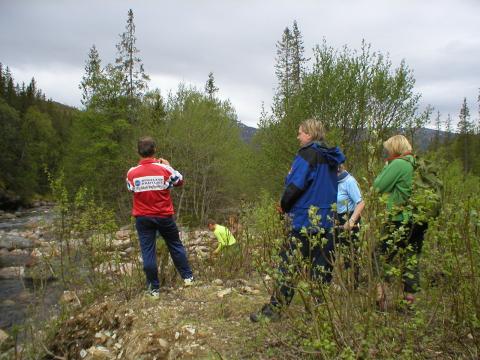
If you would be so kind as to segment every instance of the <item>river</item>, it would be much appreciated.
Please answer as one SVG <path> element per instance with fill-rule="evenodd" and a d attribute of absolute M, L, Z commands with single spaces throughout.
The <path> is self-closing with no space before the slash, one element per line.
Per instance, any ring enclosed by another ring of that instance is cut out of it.
<path fill-rule="evenodd" d="M 24 269 L 32 264 L 34 260 L 31 254 L 40 241 L 48 240 L 48 233 L 44 232 L 45 225 L 53 221 L 53 213 L 52 206 L 45 205 L 18 211 L 14 213 L 0 213 L 0 328 L 9 332 L 25 323 L 27 319 L 33 318 L 42 320 L 48 317 L 55 309 L 62 292 L 60 284 L 54 281 L 34 281 L 23 273 Z"/>

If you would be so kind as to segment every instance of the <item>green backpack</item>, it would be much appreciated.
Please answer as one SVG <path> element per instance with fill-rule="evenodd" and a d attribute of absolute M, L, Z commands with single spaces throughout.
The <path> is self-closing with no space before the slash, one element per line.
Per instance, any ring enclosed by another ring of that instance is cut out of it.
<path fill-rule="evenodd" d="M 435 164 L 427 160 L 416 157 L 416 163 L 414 167 L 413 187 L 410 201 L 413 211 L 414 221 L 422 223 L 437 218 L 441 211 L 443 199 L 443 183 L 438 176 L 439 170 Z"/>

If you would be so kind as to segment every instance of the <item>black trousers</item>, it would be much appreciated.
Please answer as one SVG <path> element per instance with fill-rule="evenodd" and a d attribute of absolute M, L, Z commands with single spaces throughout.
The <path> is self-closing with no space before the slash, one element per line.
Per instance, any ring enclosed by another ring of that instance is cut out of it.
<path fill-rule="evenodd" d="M 360 219 L 358 219 L 354 227 L 348 231 L 343 229 L 343 225 L 350 219 L 352 212 L 346 213 L 337 214 L 337 221 L 338 225 L 335 229 L 335 240 L 336 244 L 343 247 L 345 256 L 344 261 L 345 268 L 348 269 L 353 265 L 354 277 L 354 285 L 355 289 L 358 286 L 360 273 L 358 262 L 359 243 L 358 245 L 360 226 L 359 228 Z"/>
<path fill-rule="evenodd" d="M 312 239 L 314 236 L 306 236 L 295 231 L 292 231 L 284 247 L 280 252 L 281 262 L 278 270 L 282 275 L 281 279 L 277 285 L 277 289 L 271 298 L 270 303 L 274 306 L 285 305 L 289 305 L 293 298 L 295 290 L 292 281 L 285 279 L 294 276 L 289 269 L 291 263 L 292 255 L 295 250 L 299 248 L 302 256 L 302 260 L 311 265 L 309 275 L 313 280 L 317 279 L 326 283 L 330 283 L 332 278 L 332 273 L 334 257 L 334 243 L 331 229 L 324 229 L 325 233 L 317 236 L 326 239 L 324 246 L 316 245 L 312 245 Z M 300 270 L 296 263 L 296 272 Z"/>
<path fill-rule="evenodd" d="M 398 221 L 392 221 L 385 226 L 385 230 L 388 235 L 382 240 L 380 248 L 381 252 L 385 257 L 386 269 L 384 269 L 384 277 L 388 280 L 389 276 L 387 275 L 388 269 L 392 264 L 397 255 L 400 257 L 400 267 L 404 291 L 410 293 L 415 293 L 420 288 L 419 263 L 419 258 L 423 246 L 424 236 L 429 224 L 418 224 L 410 222 L 406 224 Z"/>

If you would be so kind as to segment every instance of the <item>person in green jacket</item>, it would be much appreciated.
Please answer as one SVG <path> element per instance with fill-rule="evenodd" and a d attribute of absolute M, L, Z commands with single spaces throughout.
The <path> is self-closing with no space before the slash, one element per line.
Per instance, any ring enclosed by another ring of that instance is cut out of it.
<path fill-rule="evenodd" d="M 388 233 L 381 243 L 381 251 L 386 257 L 386 262 L 389 266 L 397 254 L 402 255 L 402 281 L 404 286 L 405 300 L 411 305 L 415 300 L 414 293 L 419 290 L 419 278 L 418 259 L 420 255 L 427 224 L 418 224 L 413 222 L 412 214 L 407 205 L 412 193 L 414 170 L 416 165 L 415 158 L 412 153 L 412 147 L 404 135 L 397 135 L 390 138 L 383 144 L 386 154 L 385 166 L 374 182 L 374 188 L 379 192 L 387 195 L 387 209 L 389 213 L 389 222 L 385 225 L 385 229 Z M 385 292 L 383 288 L 379 290 L 379 302 L 385 304 Z"/>
<path fill-rule="evenodd" d="M 236 240 L 232 233 L 231 233 L 229 229 L 222 225 L 216 224 L 215 220 L 209 219 L 207 223 L 209 230 L 213 232 L 218 241 L 218 247 L 213 251 L 213 255 L 219 254 L 222 249 L 229 247 L 236 244 Z"/>

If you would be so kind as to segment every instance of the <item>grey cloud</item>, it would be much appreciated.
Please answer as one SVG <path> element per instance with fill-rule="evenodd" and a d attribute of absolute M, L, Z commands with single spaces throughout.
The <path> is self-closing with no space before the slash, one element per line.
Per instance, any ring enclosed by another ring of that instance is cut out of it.
<path fill-rule="evenodd" d="M 202 86 L 212 70 L 221 89 L 221 96 L 232 100 L 240 119 L 254 125 L 257 121 L 261 102 L 270 103 L 276 83 L 274 72 L 275 44 L 280 38 L 283 29 L 296 19 L 303 34 L 307 53 L 325 37 L 330 45 L 339 47 L 345 44 L 352 48 L 359 48 L 363 38 L 372 45 L 372 49 L 390 54 L 393 64 L 398 65 L 403 58 L 414 71 L 418 91 L 423 92 L 423 104 L 429 103 L 455 115 L 464 95 L 474 101 L 480 81 L 480 70 L 477 63 L 480 53 L 478 18 L 480 2 L 473 0 L 388 0 L 348 0 L 336 3 L 305 0 L 294 2 L 284 0 L 246 1 L 202 1 L 188 0 L 173 2 L 109 0 L 97 1 L 28 1 L 0 0 L 0 62 L 24 70 L 21 76 L 31 77 L 37 74 L 26 74 L 26 69 L 50 71 L 52 78 L 58 70 L 81 74 L 91 44 L 96 45 L 105 64 L 114 60 L 119 34 L 123 32 L 128 9 L 133 8 L 137 30 L 137 44 L 147 72 L 153 75 L 163 74 Z M 63 99 L 78 99 L 74 105 L 79 105 L 78 81 L 70 86 L 65 82 L 72 77 L 64 75 L 61 79 Z M 49 97 L 59 92 L 47 75 L 41 75 L 47 85 L 39 84 Z"/>

